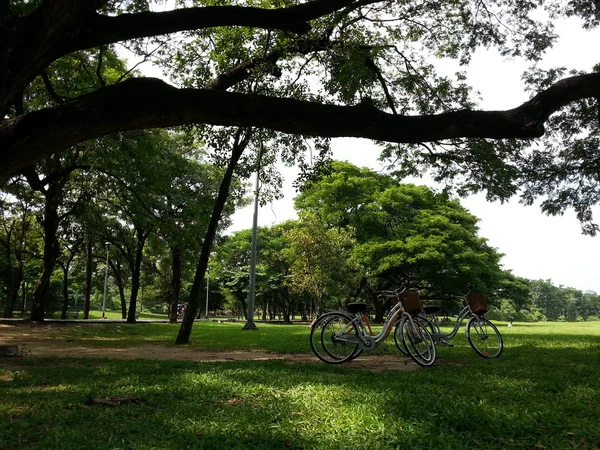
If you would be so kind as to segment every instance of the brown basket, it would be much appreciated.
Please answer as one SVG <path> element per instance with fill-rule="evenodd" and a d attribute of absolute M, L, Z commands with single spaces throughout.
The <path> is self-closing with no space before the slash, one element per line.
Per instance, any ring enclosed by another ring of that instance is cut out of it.
<path fill-rule="evenodd" d="M 404 309 L 404 310 L 410 314 L 418 314 L 422 310 L 422 306 L 420 298 L 418 291 L 406 291 L 399 295 Z"/>
<path fill-rule="evenodd" d="M 473 313 L 478 314 L 483 314 L 487 312 L 487 303 L 486 298 L 484 294 L 474 294 L 468 297 L 467 296 L 467 301 Z"/>

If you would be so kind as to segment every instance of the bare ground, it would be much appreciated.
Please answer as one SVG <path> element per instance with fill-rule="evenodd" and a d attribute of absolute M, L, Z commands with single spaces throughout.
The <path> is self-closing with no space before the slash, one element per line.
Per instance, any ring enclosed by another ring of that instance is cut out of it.
<path fill-rule="evenodd" d="M 144 344 L 131 347 L 89 347 L 64 339 L 60 327 L 50 325 L 28 324 L 12 325 L 0 324 L 0 345 L 15 345 L 21 347 L 24 352 L 23 358 L 55 357 L 60 358 L 109 358 L 126 360 L 139 359 L 166 360 L 180 360 L 206 362 L 281 360 L 292 363 L 301 363 L 324 364 L 312 354 L 284 354 L 255 351 L 227 351 L 221 352 L 207 351 L 187 346 L 167 346 Z M 357 359 L 337 366 L 349 369 L 359 369 L 380 372 L 389 370 L 398 371 L 408 371 L 418 369 L 417 365 L 408 358 L 398 353 L 393 355 L 362 355 Z M 0 369 L 6 364 L 11 364 L 15 358 L 0 357 Z"/>

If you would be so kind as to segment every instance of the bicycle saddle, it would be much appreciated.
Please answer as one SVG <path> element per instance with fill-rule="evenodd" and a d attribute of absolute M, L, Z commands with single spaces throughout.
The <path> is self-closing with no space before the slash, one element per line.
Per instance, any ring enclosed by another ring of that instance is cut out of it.
<path fill-rule="evenodd" d="M 347 306 L 347 310 L 351 313 L 356 314 L 354 313 L 364 312 L 368 310 L 369 310 L 369 306 L 365 303 L 349 303 Z"/>
<path fill-rule="evenodd" d="M 439 312 L 440 309 L 442 309 L 438 306 L 424 306 L 423 309 L 426 315 L 427 314 L 433 314 Z"/>

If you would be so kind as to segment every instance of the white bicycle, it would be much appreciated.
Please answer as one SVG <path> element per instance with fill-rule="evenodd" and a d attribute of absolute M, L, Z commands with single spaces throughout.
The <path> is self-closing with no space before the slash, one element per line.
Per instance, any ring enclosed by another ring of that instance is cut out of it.
<path fill-rule="evenodd" d="M 356 358 L 364 351 L 372 351 L 379 347 L 388 336 L 395 324 L 394 336 L 396 345 L 399 349 L 403 347 L 411 358 L 420 366 L 427 367 L 434 364 L 436 357 L 436 348 L 433 338 L 424 323 L 414 318 L 422 309 L 420 298 L 418 292 L 407 290 L 407 283 L 394 291 L 384 291 L 379 294 L 387 298 L 392 298 L 397 301 L 391 310 L 383 324 L 382 330 L 377 334 L 373 333 L 366 313 L 371 309 L 366 303 L 349 303 L 347 311 L 334 311 L 323 314 L 313 322 L 310 334 L 310 342 L 312 350 L 319 359 L 330 364 L 339 364 Z"/>

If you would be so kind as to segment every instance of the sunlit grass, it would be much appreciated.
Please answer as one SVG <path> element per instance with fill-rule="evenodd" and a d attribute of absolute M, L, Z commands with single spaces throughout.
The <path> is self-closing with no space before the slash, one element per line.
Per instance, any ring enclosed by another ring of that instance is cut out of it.
<path fill-rule="evenodd" d="M 103 359 L 16 359 L 0 361 L 0 446 L 3 450 L 30 449 L 270 449 L 279 448 L 336 449 L 465 449 L 597 449 L 600 445 L 600 387 L 598 380 L 600 357 L 600 330 L 593 328 L 582 334 L 580 324 L 499 324 L 507 346 L 501 358 L 489 361 L 475 355 L 466 342 L 463 330 L 454 338 L 455 348 L 441 348 L 438 362 L 433 368 L 409 372 L 393 371 L 378 373 L 314 363 L 286 363 L 281 361 L 209 363 L 174 361 L 123 361 Z M 259 325 L 258 332 L 241 332 L 242 323 L 212 324 L 204 322 L 195 324 L 191 345 L 240 350 L 255 349 L 294 353 L 308 351 L 308 326 Z M 116 337 L 118 345 L 136 345 L 147 342 L 171 344 L 179 327 L 167 324 L 107 325 L 60 329 L 61 337 L 79 344 L 97 335 Z M 99 397 L 128 397 L 139 401 L 111 408 L 85 405 L 87 400 Z"/>

